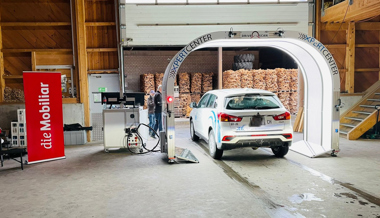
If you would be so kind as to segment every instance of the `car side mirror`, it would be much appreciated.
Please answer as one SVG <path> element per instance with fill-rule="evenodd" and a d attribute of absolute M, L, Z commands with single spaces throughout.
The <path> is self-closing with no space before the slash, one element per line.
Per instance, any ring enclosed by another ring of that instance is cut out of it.
<path fill-rule="evenodd" d="M 190 104 L 190 108 L 197 108 L 197 103 L 195 102 L 191 102 Z"/>

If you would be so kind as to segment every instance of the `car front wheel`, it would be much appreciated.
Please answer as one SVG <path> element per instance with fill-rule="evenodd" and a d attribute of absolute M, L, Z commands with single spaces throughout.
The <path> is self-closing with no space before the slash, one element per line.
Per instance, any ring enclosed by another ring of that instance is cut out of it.
<path fill-rule="evenodd" d="M 209 150 L 210 156 L 214 158 L 215 159 L 221 159 L 221 158 L 223 154 L 223 150 L 217 148 L 217 144 L 216 143 L 214 133 L 212 129 L 209 134 L 208 142 L 209 146 Z"/>
<path fill-rule="evenodd" d="M 288 152 L 289 148 L 286 144 L 285 146 L 274 147 L 270 148 L 272 149 L 272 151 L 276 157 L 284 157 Z"/>
<path fill-rule="evenodd" d="M 190 133 L 192 141 L 198 141 L 199 139 L 199 138 L 195 133 L 194 125 L 192 121 L 190 121 Z"/>

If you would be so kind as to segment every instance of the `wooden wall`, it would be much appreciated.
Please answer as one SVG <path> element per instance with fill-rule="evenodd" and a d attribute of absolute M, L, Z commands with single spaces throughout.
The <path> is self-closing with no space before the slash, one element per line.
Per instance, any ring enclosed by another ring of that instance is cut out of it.
<path fill-rule="evenodd" d="M 117 73 L 118 66 L 114 1 L 112 0 L 72 0 L 73 27 L 74 31 L 72 33 L 71 21 L 70 4 L 70 0 L 37 0 L 33 1 L 17 0 L 2 0 L 0 5 L 0 103 L 3 102 L 3 91 L 5 86 L 12 88 L 23 89 L 22 71 L 35 70 L 36 65 L 74 65 L 73 52 L 75 55 L 75 65 L 73 78 L 71 79 L 70 70 L 55 69 L 67 75 L 69 80 L 72 79 L 79 89 L 75 99 L 65 99 L 64 102 L 70 103 L 82 101 L 80 99 L 79 75 L 80 69 L 78 66 L 78 48 L 77 43 L 79 35 L 77 33 L 77 14 L 83 15 L 84 19 L 83 25 L 85 38 L 84 43 L 86 64 L 83 70 L 86 78 L 87 73 Z M 82 11 L 76 11 L 76 4 L 84 5 L 79 9 Z M 69 92 L 63 94 L 69 97 Z M 73 51 L 73 42 L 75 46 Z M 72 40 L 74 36 L 74 43 Z"/>
<path fill-rule="evenodd" d="M 72 65 L 73 61 L 72 50 L 72 41 L 70 17 L 70 2 L 65 0 L 39 1 L 2 0 L 0 7 L 0 43 L 2 62 L 0 66 L 1 77 L 0 90 L 0 102 L 3 102 L 3 91 L 5 86 L 18 89 L 23 89 L 22 72 L 34 70 L 36 65 Z M 66 70 L 63 74 L 66 74 L 69 80 L 72 79 L 76 82 L 76 78 L 71 78 L 70 70 Z M 70 96 L 69 92 L 63 93 L 66 97 Z"/>
<path fill-rule="evenodd" d="M 118 66 L 117 45 L 114 0 L 72 0 L 72 7 L 69 0 L 0 0 L 0 105 L 4 100 L 4 90 L 6 86 L 12 88 L 23 89 L 22 71 L 36 70 L 36 65 L 74 65 L 74 74 L 72 79 L 70 70 L 52 69 L 66 75 L 69 80 L 73 80 L 77 89 L 77 95 L 72 99 L 69 92 L 64 93 L 63 103 L 74 103 L 79 102 L 84 104 L 85 118 L 85 125 L 90 126 L 88 94 L 88 73 L 118 73 Z"/>
<path fill-rule="evenodd" d="M 351 21 L 341 22 L 342 20 L 325 23 L 317 22 L 317 27 L 316 38 L 326 45 L 326 46 L 330 51 L 332 53 L 340 71 L 341 83 L 341 92 L 352 93 L 357 93 L 364 92 L 373 84 L 380 79 L 380 10 L 375 17 L 373 16 L 359 21 L 354 19 Z M 317 14 L 320 13 L 319 6 L 321 5 L 317 5 Z M 319 21 L 324 19 L 321 19 L 319 16 Z"/>

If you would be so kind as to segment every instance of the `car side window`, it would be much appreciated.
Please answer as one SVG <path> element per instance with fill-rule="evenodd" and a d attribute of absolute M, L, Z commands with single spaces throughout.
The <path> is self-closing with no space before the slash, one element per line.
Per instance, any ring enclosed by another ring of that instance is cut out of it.
<path fill-rule="evenodd" d="M 198 105 L 198 108 L 205 108 L 207 104 L 210 94 L 206 94 L 206 95 L 202 97 L 203 98 L 199 101 Z"/>
<path fill-rule="evenodd" d="M 217 97 L 216 96 L 216 95 L 211 94 L 209 98 L 209 100 L 207 106 L 209 108 L 213 108 L 214 104 L 215 101 Z"/>

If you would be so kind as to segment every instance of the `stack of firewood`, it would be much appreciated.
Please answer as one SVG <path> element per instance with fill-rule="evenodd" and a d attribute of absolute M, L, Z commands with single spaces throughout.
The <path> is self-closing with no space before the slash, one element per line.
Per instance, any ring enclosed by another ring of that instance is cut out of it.
<path fill-rule="evenodd" d="M 278 91 L 289 91 L 290 89 L 290 75 L 286 69 L 282 68 L 277 68 L 275 69 L 277 76 Z"/>
<path fill-rule="evenodd" d="M 211 90 L 213 90 L 213 74 L 212 72 L 210 73 L 203 73 L 202 76 L 202 93 L 205 93 Z"/>
<path fill-rule="evenodd" d="M 288 92 L 280 92 L 282 93 L 277 93 L 278 97 L 279 98 L 281 102 L 288 111 L 289 109 L 289 99 L 290 93 Z"/>
<path fill-rule="evenodd" d="M 164 73 L 156 73 L 155 76 L 155 90 L 157 90 L 159 85 L 162 85 L 163 77 L 164 77 Z"/>
<path fill-rule="evenodd" d="M 253 75 L 253 71 L 251 71 L 242 69 L 238 71 L 242 72 L 241 73 L 241 87 L 244 88 L 253 88 L 254 86 Z"/>
<path fill-rule="evenodd" d="M 265 71 L 265 80 L 266 90 L 273 92 L 276 92 L 278 89 L 277 79 L 278 80 L 275 70 L 269 70 L 269 69 Z"/>
<path fill-rule="evenodd" d="M 148 99 L 150 95 L 148 94 L 146 95 L 144 95 L 144 104 L 143 108 L 146 109 L 147 109 Z"/>
<path fill-rule="evenodd" d="M 182 93 L 190 93 L 190 78 L 189 73 L 179 73 L 179 92 Z"/>
<path fill-rule="evenodd" d="M 191 92 L 194 93 L 201 93 L 202 89 L 202 74 L 200 73 L 195 73 L 191 74 Z"/>
<path fill-rule="evenodd" d="M 290 76 L 290 90 L 297 91 L 298 87 L 298 70 L 296 69 L 291 69 L 287 71 Z"/>
<path fill-rule="evenodd" d="M 182 108 L 182 115 L 185 116 L 186 116 L 187 112 L 187 108 L 190 104 L 191 102 L 191 98 L 190 94 L 181 94 L 179 95 L 180 103 L 180 108 Z"/>
<path fill-rule="evenodd" d="M 228 70 L 228 71 L 223 72 L 223 89 L 241 88 L 241 72 L 239 71 Z"/>
<path fill-rule="evenodd" d="M 12 89 L 9 87 L 5 87 L 4 90 L 4 102 L 25 102 L 24 95 L 24 91 L 20 89 Z"/>
<path fill-rule="evenodd" d="M 261 89 L 265 90 L 266 89 L 265 78 L 265 74 L 266 76 L 265 70 L 260 69 L 258 70 L 253 70 L 253 74 L 254 86 L 255 89 Z"/>
<path fill-rule="evenodd" d="M 201 97 L 201 94 L 196 93 L 192 93 L 191 96 L 191 102 L 195 102 L 198 103 Z"/>
<path fill-rule="evenodd" d="M 142 74 L 144 75 L 140 75 L 140 85 L 141 91 L 145 93 L 149 93 L 152 90 L 156 90 L 155 87 L 155 85 L 154 74 Z"/>
<path fill-rule="evenodd" d="M 294 114 L 298 112 L 298 93 L 296 92 L 292 92 L 294 93 L 290 93 L 289 100 L 289 109 L 290 113 Z"/>

